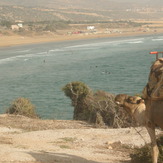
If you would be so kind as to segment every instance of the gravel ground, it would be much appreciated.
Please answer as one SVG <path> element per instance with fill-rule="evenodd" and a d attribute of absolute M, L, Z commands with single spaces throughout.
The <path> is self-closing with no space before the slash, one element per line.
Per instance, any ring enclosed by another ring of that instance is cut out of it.
<path fill-rule="evenodd" d="M 145 144 L 145 141 L 149 143 L 149 137 L 147 133 L 145 128 L 136 128 L 140 132 L 143 137 L 143 140 L 134 128 L 113 129 L 105 128 L 97 128 L 84 122 L 79 121 L 49 120 L 32 119 L 22 116 L 0 115 L 0 150 L 1 148 L 0 157 L 0 162 L 5 163 L 72 163 L 131 163 L 129 155 L 132 150 L 134 146 L 141 146 Z"/>

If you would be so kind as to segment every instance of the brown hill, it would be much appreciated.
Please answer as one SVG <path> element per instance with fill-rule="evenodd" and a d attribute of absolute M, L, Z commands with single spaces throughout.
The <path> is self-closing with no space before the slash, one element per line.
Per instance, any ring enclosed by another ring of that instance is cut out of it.
<path fill-rule="evenodd" d="M 139 0 L 134 2 L 134 3 L 129 0 L 100 0 L 53 0 L 11 0 L 5 1 L 7 0 L 1 0 L 0 3 L 1 8 L 0 9 L 0 19 L 11 20 L 18 20 L 20 19 L 24 21 L 34 21 L 55 20 L 88 21 L 95 21 L 118 20 L 123 19 L 127 20 L 144 19 L 161 19 L 163 16 L 163 11 L 161 7 L 163 5 L 163 1 L 159 0 L 152 1 L 146 0 L 143 1 Z"/>

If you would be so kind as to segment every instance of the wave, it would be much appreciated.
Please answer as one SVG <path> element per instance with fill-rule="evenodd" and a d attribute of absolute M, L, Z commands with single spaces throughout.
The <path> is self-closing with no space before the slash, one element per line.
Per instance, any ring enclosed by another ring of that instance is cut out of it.
<path fill-rule="evenodd" d="M 127 42 L 130 44 L 139 44 L 144 42 L 142 41 L 135 41 L 131 42 Z"/>
<path fill-rule="evenodd" d="M 24 61 L 28 61 L 30 59 L 25 58 L 27 59 L 24 59 Z"/>
<path fill-rule="evenodd" d="M 48 54 L 52 52 L 56 52 L 65 51 L 62 49 L 51 49 L 47 51 Z"/>
<path fill-rule="evenodd" d="M 163 39 L 163 38 L 160 38 L 156 39 L 152 39 L 152 41 L 162 41 Z"/>
<path fill-rule="evenodd" d="M 92 43 L 88 44 L 78 45 L 73 46 L 65 47 L 65 49 L 82 49 L 80 48 L 85 49 L 94 49 L 95 47 L 97 48 L 103 46 L 113 45 L 117 45 L 127 43 L 143 43 L 144 38 L 140 38 L 138 39 L 132 39 L 122 40 L 108 41 L 104 42 Z"/>
<path fill-rule="evenodd" d="M 29 58 L 44 57 L 47 55 L 47 52 L 41 52 L 37 53 L 32 53 L 20 55 L 12 57 L 4 58 L 5 59 L 0 59 L 0 64 L 7 63 L 5 62 L 10 62 L 18 60 L 22 59 L 21 58 L 25 61 L 29 60 Z"/>
<path fill-rule="evenodd" d="M 117 46 L 121 44 L 127 44 L 125 43 L 136 44 L 140 43 L 139 44 L 144 42 L 144 38 L 136 38 L 132 39 L 128 39 L 112 40 L 100 42 L 89 43 L 81 44 L 70 46 L 53 49 L 46 50 L 39 52 L 33 52 L 33 54 L 31 49 L 19 50 L 13 52 L 19 54 L 16 56 L 3 59 L 0 60 L 0 64 L 13 61 L 16 60 L 21 60 L 21 58 L 25 61 L 26 61 L 30 58 L 33 58 L 44 57 L 56 55 L 57 53 L 62 52 L 73 50 L 90 50 L 97 49 L 109 46 Z"/>
<path fill-rule="evenodd" d="M 21 58 L 25 61 L 29 60 L 29 58 L 36 58 L 45 57 L 49 56 L 54 55 L 54 52 L 65 51 L 62 49 L 53 49 L 45 51 L 32 53 L 26 53 L 30 51 L 30 48 L 29 50 L 19 51 L 11 52 L 15 54 L 17 53 L 18 55 L 15 56 L 2 59 L 0 59 L 0 64 L 13 61 L 18 60 L 22 59 Z M 21 53 L 23 54 L 18 54 L 18 52 Z M 25 53 L 27 54 L 24 54 Z"/>
<path fill-rule="evenodd" d="M 8 57 L 10 58 L 0 59 L 0 64 L 8 62 L 10 62 L 16 59 L 18 57 Z"/>
<path fill-rule="evenodd" d="M 25 53 L 31 51 L 31 49 L 27 49 L 25 50 L 19 50 L 12 53 Z"/>
<path fill-rule="evenodd" d="M 30 58 L 39 57 L 43 57 L 47 55 L 49 53 L 45 51 L 46 52 L 33 53 L 31 53 L 23 55 L 16 56 L 16 58 Z"/>
<path fill-rule="evenodd" d="M 71 49 L 76 50 L 91 50 L 98 49 L 101 47 L 99 46 L 94 45 L 90 45 L 86 44 L 88 45 L 83 45 L 79 46 L 81 45 L 70 47 L 66 47 L 65 50 L 73 50 Z"/>

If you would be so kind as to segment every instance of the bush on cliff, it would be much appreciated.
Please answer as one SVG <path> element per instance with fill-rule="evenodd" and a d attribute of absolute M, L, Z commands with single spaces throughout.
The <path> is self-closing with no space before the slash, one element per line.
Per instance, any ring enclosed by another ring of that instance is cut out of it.
<path fill-rule="evenodd" d="M 138 148 L 134 148 L 134 149 L 131 155 L 130 154 L 131 158 L 131 163 L 152 163 L 151 150 L 151 144 L 146 144 L 145 146 Z M 162 135 L 157 139 L 157 143 L 159 150 L 160 154 L 159 155 L 158 163 L 162 163 L 163 161 L 163 137 Z"/>
<path fill-rule="evenodd" d="M 121 127 L 125 127 L 130 126 L 132 122 L 129 116 L 121 109 L 115 104 L 114 100 L 115 96 L 109 93 L 102 91 L 93 92 L 87 85 L 81 82 L 77 81 L 78 82 L 71 82 L 64 86 L 62 90 L 63 90 L 66 96 L 70 98 L 72 102 L 72 106 L 74 107 L 74 114 L 73 119 L 76 120 L 82 120 L 87 121 L 93 123 L 97 125 L 105 125 L 116 128 Z"/>
<path fill-rule="evenodd" d="M 29 117 L 34 118 L 38 117 L 35 112 L 35 106 L 31 103 L 29 99 L 21 97 L 13 101 L 9 108 L 7 109 L 6 113 L 10 114 L 21 115 Z"/>

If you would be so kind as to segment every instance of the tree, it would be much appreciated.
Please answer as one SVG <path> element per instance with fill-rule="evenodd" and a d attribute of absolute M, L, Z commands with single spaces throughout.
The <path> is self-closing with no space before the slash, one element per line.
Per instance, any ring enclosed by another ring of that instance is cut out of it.
<path fill-rule="evenodd" d="M 12 24 L 12 22 L 4 20 L 3 19 L 0 23 L 1 26 L 6 26 L 4 27 L 10 28 Z"/>

